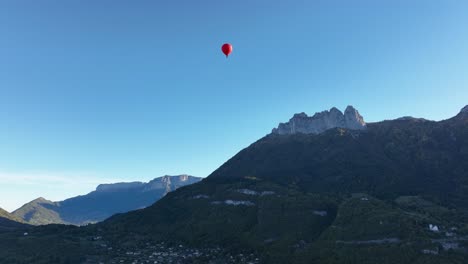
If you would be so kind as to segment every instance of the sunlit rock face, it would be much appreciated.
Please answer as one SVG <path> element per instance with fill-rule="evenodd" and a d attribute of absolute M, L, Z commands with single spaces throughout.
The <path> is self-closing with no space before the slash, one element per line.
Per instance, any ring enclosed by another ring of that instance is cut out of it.
<path fill-rule="evenodd" d="M 366 129 L 366 124 L 363 118 L 355 108 L 351 106 L 348 106 L 343 114 L 341 111 L 334 107 L 327 111 L 317 113 L 310 117 L 304 113 L 295 114 L 287 123 L 280 123 L 278 127 L 273 129 L 272 133 L 281 135 L 301 133 L 306 134 L 318 134 L 333 128 L 343 128 L 355 130 L 361 130 Z"/>

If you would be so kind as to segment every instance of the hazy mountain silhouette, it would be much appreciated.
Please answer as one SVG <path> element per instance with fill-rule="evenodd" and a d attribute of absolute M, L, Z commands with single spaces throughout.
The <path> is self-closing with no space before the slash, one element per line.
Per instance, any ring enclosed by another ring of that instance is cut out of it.
<path fill-rule="evenodd" d="M 30 224 L 36 225 L 53 224 L 71 224 L 80 225 L 102 221 L 112 215 L 117 213 L 121 213 L 143 208 L 149 206 L 169 192 L 186 185 L 198 182 L 201 178 L 185 175 L 177 176 L 165 176 L 157 178 L 147 183 L 139 182 L 120 183 L 110 184 L 102 184 L 97 187 L 95 191 L 85 195 L 75 197 L 58 202 L 49 201 L 41 197 L 26 204 L 13 212 L 13 215 L 21 219 Z"/>

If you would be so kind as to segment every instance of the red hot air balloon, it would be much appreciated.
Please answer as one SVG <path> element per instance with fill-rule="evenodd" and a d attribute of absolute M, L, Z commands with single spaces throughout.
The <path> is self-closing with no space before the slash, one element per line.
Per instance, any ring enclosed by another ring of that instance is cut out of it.
<path fill-rule="evenodd" d="M 221 48 L 222 52 L 226 55 L 226 59 L 232 51 L 233 49 L 232 45 L 228 43 L 224 43 L 226 44 L 223 44 Z"/>

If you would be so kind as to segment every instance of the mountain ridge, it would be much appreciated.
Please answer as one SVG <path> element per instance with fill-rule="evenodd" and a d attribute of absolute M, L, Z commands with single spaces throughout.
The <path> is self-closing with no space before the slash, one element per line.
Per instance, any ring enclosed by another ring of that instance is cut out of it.
<path fill-rule="evenodd" d="M 22 222 L 21 218 L 19 218 L 12 214 L 2 208 L 0 208 L 0 217 L 8 219 L 14 221 L 18 222 Z"/>
<path fill-rule="evenodd" d="M 6 231 L 10 231 L 28 227 L 29 226 L 25 224 L 23 220 L 1 208 L 0 209 L 0 232 Z"/>
<path fill-rule="evenodd" d="M 198 182 L 202 178 L 186 175 L 166 176 L 156 178 L 146 183 L 142 182 L 137 182 L 106 184 L 101 184 L 97 186 L 95 190 L 87 194 L 70 198 L 57 202 L 50 201 L 42 197 L 37 198 L 15 210 L 12 214 L 21 219 L 27 223 L 35 225 L 54 224 L 69 224 L 80 225 L 102 221 L 106 218 L 116 213 L 120 213 L 143 208 L 150 205 L 169 192 L 186 185 Z"/>

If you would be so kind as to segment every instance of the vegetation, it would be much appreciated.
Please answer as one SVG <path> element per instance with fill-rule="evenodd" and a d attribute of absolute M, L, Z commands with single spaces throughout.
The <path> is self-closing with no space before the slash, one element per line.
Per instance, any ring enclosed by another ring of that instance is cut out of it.
<path fill-rule="evenodd" d="M 1 208 L 0 209 L 0 218 L 8 219 L 14 221 L 18 222 L 22 222 L 22 219 L 13 215 Z"/>
<path fill-rule="evenodd" d="M 319 135 L 269 135 L 243 150 L 201 182 L 178 189 L 148 208 L 114 216 L 102 223 L 81 228 L 56 226 L 33 229 L 31 237 L 18 238 L 19 234 L 12 232 L 0 235 L 0 261 L 19 261 L 25 263 L 39 263 L 59 257 L 59 261 L 89 261 L 93 259 L 114 260 L 117 253 L 129 248 L 147 252 L 162 242 L 192 248 L 221 248 L 216 254 L 227 255 L 247 252 L 264 263 L 466 263 L 468 242 L 468 116 L 461 114 L 455 118 L 440 122 L 411 119 L 380 122 L 369 125 L 366 131 L 331 130 Z M 98 236 L 106 246 L 106 250 L 98 248 L 92 238 Z M 54 245 L 45 248 L 44 244 Z"/>
<path fill-rule="evenodd" d="M 47 200 L 41 197 L 30 202 L 24 205 L 13 213 L 16 217 L 32 225 L 44 225 L 57 223 L 68 224 L 67 222 L 62 219 L 57 211 L 59 207 L 58 203 Z"/>

